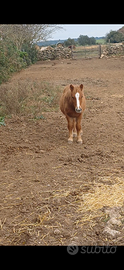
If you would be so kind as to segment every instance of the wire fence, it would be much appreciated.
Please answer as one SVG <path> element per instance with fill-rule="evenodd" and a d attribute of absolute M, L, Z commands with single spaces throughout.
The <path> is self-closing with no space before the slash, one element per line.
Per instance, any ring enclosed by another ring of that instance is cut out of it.
<path fill-rule="evenodd" d="M 102 53 L 103 47 L 104 46 L 98 45 L 94 45 L 92 46 L 82 46 L 76 47 L 74 50 L 72 47 L 72 58 L 74 59 L 89 58 L 100 58 Z"/>

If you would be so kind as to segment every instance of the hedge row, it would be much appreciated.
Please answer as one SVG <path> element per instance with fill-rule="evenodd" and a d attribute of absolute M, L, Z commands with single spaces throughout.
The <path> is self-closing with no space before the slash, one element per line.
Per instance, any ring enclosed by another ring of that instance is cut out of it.
<path fill-rule="evenodd" d="M 36 62 L 37 60 L 37 51 L 35 47 L 35 45 L 33 45 L 26 43 L 23 44 L 22 47 L 21 51 L 17 49 L 14 43 L 10 40 L 6 38 L 7 39 L 1 39 L 0 42 L 0 85 L 2 82 L 6 82 L 13 72 L 19 71 L 24 68 Z"/>

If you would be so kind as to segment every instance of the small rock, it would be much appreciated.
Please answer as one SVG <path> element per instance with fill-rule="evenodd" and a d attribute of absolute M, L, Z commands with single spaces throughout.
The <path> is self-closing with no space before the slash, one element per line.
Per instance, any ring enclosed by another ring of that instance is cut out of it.
<path fill-rule="evenodd" d="M 118 225 L 121 225 L 121 221 L 116 219 L 117 218 L 112 217 L 114 218 L 111 218 L 108 222 L 108 224 L 116 225 L 120 226 Z"/>
<path fill-rule="evenodd" d="M 106 226 L 103 232 L 105 232 L 113 236 L 114 237 L 118 236 L 120 233 L 119 231 L 109 228 L 111 227 Z"/>
<path fill-rule="evenodd" d="M 58 235 L 56 234 L 61 234 L 60 230 L 59 229 L 55 229 L 54 232 L 54 234 Z"/>
<path fill-rule="evenodd" d="M 78 237 L 75 237 L 71 238 L 71 240 L 69 246 L 78 246 L 79 244 L 79 238 Z"/>

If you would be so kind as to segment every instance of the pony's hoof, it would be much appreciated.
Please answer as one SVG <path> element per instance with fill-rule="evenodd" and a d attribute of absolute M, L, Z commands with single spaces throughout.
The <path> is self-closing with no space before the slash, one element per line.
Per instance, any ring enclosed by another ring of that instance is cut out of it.
<path fill-rule="evenodd" d="M 68 139 L 68 143 L 70 144 L 73 143 L 73 140 Z"/>
<path fill-rule="evenodd" d="M 79 144 L 82 144 L 82 140 L 80 140 L 76 142 Z"/>

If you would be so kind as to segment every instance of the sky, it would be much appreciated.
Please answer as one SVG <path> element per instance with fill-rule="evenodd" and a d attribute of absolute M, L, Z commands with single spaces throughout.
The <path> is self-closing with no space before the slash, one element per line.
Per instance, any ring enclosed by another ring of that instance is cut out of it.
<path fill-rule="evenodd" d="M 59 26 L 63 27 L 62 29 L 58 30 L 52 34 L 51 40 L 62 39 L 74 38 L 78 38 L 80 34 L 81 35 L 86 35 L 90 37 L 98 37 L 105 36 L 108 32 L 109 34 L 110 30 L 116 31 L 122 27 L 124 26 L 124 23 L 123 25 L 121 24 L 60 24 Z"/>

